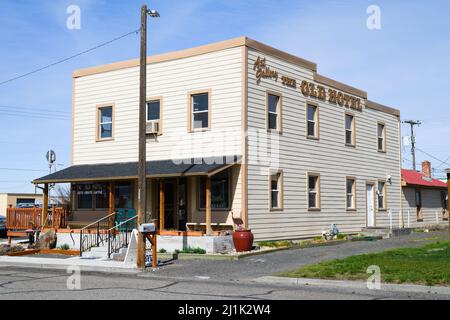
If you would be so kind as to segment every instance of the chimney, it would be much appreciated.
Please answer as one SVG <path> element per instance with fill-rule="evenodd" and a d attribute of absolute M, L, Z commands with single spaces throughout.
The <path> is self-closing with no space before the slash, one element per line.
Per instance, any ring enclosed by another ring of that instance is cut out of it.
<path fill-rule="evenodd" d="M 423 173 L 425 177 L 431 178 L 431 163 L 428 161 L 423 161 L 422 164 L 422 173 Z"/>

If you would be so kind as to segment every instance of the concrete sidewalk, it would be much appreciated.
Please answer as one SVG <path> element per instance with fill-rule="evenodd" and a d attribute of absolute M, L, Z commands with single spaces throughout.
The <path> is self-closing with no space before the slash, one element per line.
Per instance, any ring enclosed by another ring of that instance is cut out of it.
<path fill-rule="evenodd" d="M 327 280 L 319 279 L 297 278 L 293 278 L 269 276 L 264 276 L 253 280 L 254 282 L 272 285 L 300 287 L 320 287 L 352 289 L 367 290 L 373 291 L 374 289 L 367 289 L 367 283 L 362 281 Z M 427 286 L 407 284 L 393 284 L 381 283 L 381 290 L 374 290 L 377 291 L 399 292 L 414 293 L 419 293 L 443 295 L 450 297 L 450 287 L 438 286 Z"/>
<path fill-rule="evenodd" d="M 65 259 L 57 258 L 34 257 L 24 256 L 20 257 L 0 256 L 0 267 L 7 267 L 30 268 L 43 269 L 66 270 L 70 267 L 79 267 L 81 271 L 88 272 L 116 273 L 127 274 L 136 274 L 142 272 L 136 268 L 135 265 L 125 264 L 123 262 L 117 261 L 94 259 L 89 259 L 77 257 L 63 258 Z"/>

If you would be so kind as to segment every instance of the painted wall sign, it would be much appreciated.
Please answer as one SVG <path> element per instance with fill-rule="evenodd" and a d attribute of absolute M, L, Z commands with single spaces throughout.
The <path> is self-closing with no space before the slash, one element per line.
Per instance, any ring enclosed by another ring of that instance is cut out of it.
<path fill-rule="evenodd" d="M 334 104 L 353 109 L 358 111 L 362 111 L 361 99 L 331 88 L 327 88 L 305 80 L 302 80 L 299 87 L 297 80 L 280 74 L 268 66 L 265 58 L 258 57 L 254 65 L 253 69 L 256 73 L 257 84 L 259 84 L 262 79 L 271 79 L 276 81 L 280 78 L 283 85 L 294 89 L 300 89 L 303 95 L 307 97 L 314 98 Z"/>

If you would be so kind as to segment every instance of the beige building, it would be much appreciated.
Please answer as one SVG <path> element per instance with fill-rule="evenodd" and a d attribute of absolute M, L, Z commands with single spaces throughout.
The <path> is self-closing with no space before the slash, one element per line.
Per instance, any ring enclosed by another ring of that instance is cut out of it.
<path fill-rule="evenodd" d="M 233 218 L 242 218 L 244 225 L 253 230 L 256 240 L 305 238 L 319 235 L 332 224 L 337 224 L 342 232 L 356 232 L 365 227 L 399 226 L 402 222 L 401 185 L 400 111 L 369 100 L 366 92 L 318 74 L 317 64 L 244 37 L 148 58 L 147 171 L 147 216 L 158 219 L 162 231 L 206 232 L 236 228 Z M 81 225 L 121 208 L 136 209 L 137 203 L 139 60 L 132 60 L 75 71 L 73 77 L 73 134 L 71 167 L 34 181 L 34 184 L 71 183 L 73 206 L 69 225 Z"/>
<path fill-rule="evenodd" d="M 38 194 L 30 194 L 10 193 L 0 193 L 0 216 L 6 216 L 7 208 L 12 207 L 17 207 L 21 205 L 27 205 L 42 204 L 42 195 Z"/>

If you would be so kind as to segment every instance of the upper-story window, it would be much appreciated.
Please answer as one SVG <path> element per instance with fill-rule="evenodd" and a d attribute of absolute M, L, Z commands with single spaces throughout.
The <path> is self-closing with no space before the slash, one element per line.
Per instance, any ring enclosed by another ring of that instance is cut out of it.
<path fill-rule="evenodd" d="M 307 107 L 307 137 L 309 138 L 313 138 L 318 139 L 319 137 L 319 127 L 318 108 L 316 105 L 308 104 Z"/>
<path fill-rule="evenodd" d="M 382 152 L 386 152 L 386 129 L 384 124 L 382 123 L 378 123 L 377 130 L 377 135 L 378 151 Z"/>
<path fill-rule="evenodd" d="M 98 125 L 97 134 L 97 139 L 101 141 L 102 140 L 108 140 L 113 138 L 113 106 L 100 106 L 102 107 L 98 107 L 97 112 L 98 112 L 97 119 L 97 127 Z"/>
<path fill-rule="evenodd" d="M 345 117 L 345 137 L 346 145 L 350 146 L 354 146 L 356 145 L 355 132 L 355 119 L 353 115 L 351 114 L 346 114 Z"/>
<path fill-rule="evenodd" d="M 158 132 L 161 133 L 162 131 L 162 116 L 161 118 L 162 112 L 162 98 L 154 98 L 147 102 L 147 122 L 153 122 L 157 123 L 158 127 Z"/>
<path fill-rule="evenodd" d="M 190 94 L 190 116 L 189 131 L 192 131 L 208 129 L 210 128 L 210 118 L 211 114 L 210 105 L 210 92 L 203 92 L 197 93 Z"/>
<path fill-rule="evenodd" d="M 268 93 L 267 96 L 267 128 L 268 130 L 272 130 L 281 131 L 281 117 L 282 119 L 281 112 L 281 103 L 282 99 L 280 95 L 272 93 Z"/>

